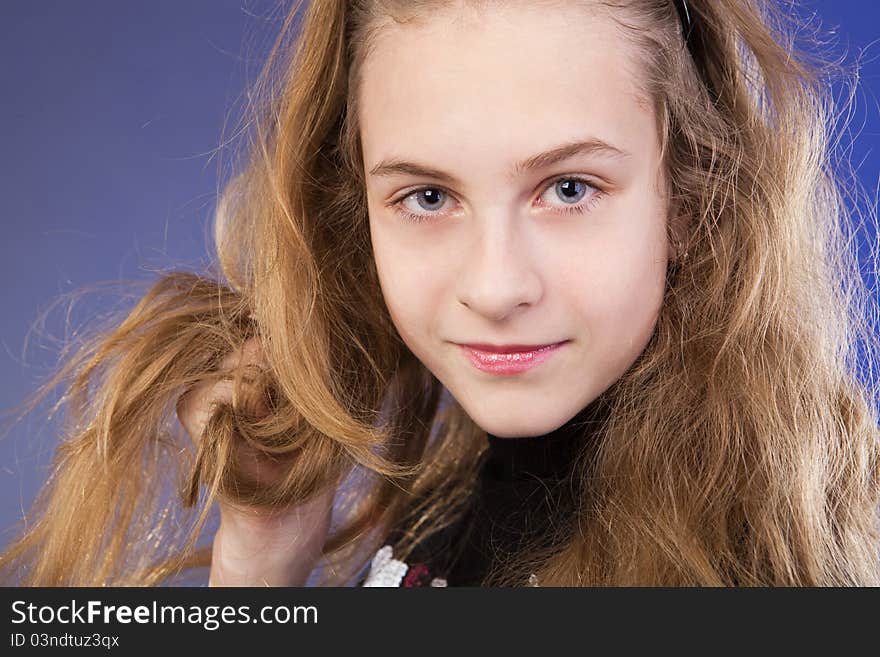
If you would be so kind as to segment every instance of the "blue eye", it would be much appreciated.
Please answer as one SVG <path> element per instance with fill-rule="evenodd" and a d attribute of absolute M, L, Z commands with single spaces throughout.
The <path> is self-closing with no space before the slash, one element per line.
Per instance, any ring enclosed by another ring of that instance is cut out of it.
<path fill-rule="evenodd" d="M 434 187 L 424 187 L 409 192 L 403 197 L 396 201 L 393 201 L 390 205 L 396 209 L 407 221 L 418 222 L 424 221 L 430 219 L 438 214 L 436 210 L 443 205 L 443 203 L 448 195 L 447 191 Z M 423 214 L 412 212 L 406 209 L 406 201 L 413 197 L 421 208 L 430 214 Z"/>
<path fill-rule="evenodd" d="M 563 201 L 556 211 L 565 214 L 581 214 L 587 211 L 604 196 L 604 192 L 585 179 L 574 176 L 564 176 L 555 179 L 549 183 L 539 198 L 543 198 L 551 189 L 557 198 Z M 409 192 L 404 196 L 390 203 L 407 221 L 418 222 L 429 220 L 437 216 L 443 215 L 435 211 L 442 207 L 446 199 L 451 195 L 440 187 L 423 187 Z M 420 208 L 425 210 L 427 214 L 417 213 L 406 209 L 406 201 L 411 198 L 415 198 Z M 587 194 L 588 190 L 593 190 L 586 202 L 579 202 Z M 541 206 L 552 208 L 555 204 L 548 204 L 542 201 Z"/>
<path fill-rule="evenodd" d="M 552 190 L 554 196 L 564 202 L 558 207 L 558 211 L 564 214 L 582 214 L 592 208 L 604 195 L 603 191 L 585 179 L 579 177 L 565 176 L 556 179 L 550 183 L 546 191 L 541 196 L 542 200 L 547 193 Z M 591 190 L 588 199 L 584 202 L 579 202 Z M 554 203 L 548 207 L 554 207 Z"/>
<path fill-rule="evenodd" d="M 564 179 L 555 183 L 555 188 L 560 198 L 564 198 L 567 203 L 570 199 L 573 204 L 580 200 L 586 191 L 586 185 L 582 181 L 575 179 Z M 580 194 L 578 191 L 580 188 Z"/>
<path fill-rule="evenodd" d="M 442 200 L 446 193 L 441 190 L 430 188 L 424 188 L 414 193 L 419 204 L 424 210 L 431 211 L 439 209 L 436 205 L 439 203 L 442 207 Z M 421 202 L 424 197 L 425 203 Z"/>

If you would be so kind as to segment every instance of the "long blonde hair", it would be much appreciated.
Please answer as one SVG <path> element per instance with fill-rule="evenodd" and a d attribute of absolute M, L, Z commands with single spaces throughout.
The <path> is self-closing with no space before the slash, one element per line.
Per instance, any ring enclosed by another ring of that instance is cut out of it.
<path fill-rule="evenodd" d="M 71 354 L 40 394 L 64 382 L 68 424 L 48 480 L 22 533 L 0 558 L 4 578 L 28 585 L 155 585 L 210 556 L 196 541 L 217 496 L 265 506 L 305 500 L 329 483 L 342 484 L 338 520 L 325 547 L 324 584 L 349 584 L 393 526 L 407 528 L 397 547 L 404 558 L 416 543 L 453 520 L 464 509 L 485 447 L 485 434 L 452 398 L 443 405 L 443 387 L 403 344 L 385 308 L 372 258 L 358 130 L 358 75 L 372 41 L 388 20 L 415 22 L 449 0 L 329 0 L 292 6 L 252 94 L 252 143 L 243 168 L 222 192 L 215 223 L 218 270 L 202 276 L 173 272 L 157 282 L 122 322 Z M 644 64 L 639 82 L 655 109 L 671 197 L 670 236 L 675 218 L 688 217 L 687 258 L 670 265 L 666 296 L 652 339 L 636 363 L 596 401 L 609 411 L 571 473 L 581 501 L 574 517 L 565 518 L 553 549 L 529 550 L 488 577 L 485 584 L 522 584 L 532 571 L 542 585 L 873 585 L 880 583 L 877 516 L 880 494 L 876 382 L 858 379 L 858 350 L 874 360 L 880 352 L 865 315 L 870 301 L 848 238 L 843 186 L 831 163 L 834 106 L 819 65 L 795 49 L 788 20 L 774 5 L 756 0 L 687 0 L 692 30 L 687 49 L 673 0 L 624 0 L 587 3 L 608 11 L 639 51 Z M 267 356 L 266 370 L 236 373 L 239 384 L 257 382 L 272 410 L 267 418 L 253 418 L 243 394 L 216 410 L 201 438 L 193 443 L 173 421 L 174 400 L 188 387 L 213 376 L 223 355 L 254 336 Z M 270 487 L 254 486 L 237 467 L 230 444 L 242 438 L 269 454 L 298 453 L 288 476 Z"/>

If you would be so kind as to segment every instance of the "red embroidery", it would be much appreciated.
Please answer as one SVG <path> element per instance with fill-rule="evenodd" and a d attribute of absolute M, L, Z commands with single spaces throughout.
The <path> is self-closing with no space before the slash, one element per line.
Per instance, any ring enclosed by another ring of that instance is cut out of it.
<path fill-rule="evenodd" d="M 429 586 L 431 578 L 429 569 L 425 563 L 416 563 L 409 568 L 402 585 L 404 587 L 408 587 Z"/>

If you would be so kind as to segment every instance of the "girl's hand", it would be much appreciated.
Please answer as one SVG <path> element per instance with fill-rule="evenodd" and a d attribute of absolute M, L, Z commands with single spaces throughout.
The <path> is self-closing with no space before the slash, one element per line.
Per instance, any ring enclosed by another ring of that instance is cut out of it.
<path fill-rule="evenodd" d="M 263 509 L 236 505 L 226 500 L 219 500 L 221 521 L 213 542 L 209 586 L 303 586 L 320 556 L 329 528 L 335 490 L 330 489 L 303 504 L 281 509 Z M 232 380 L 198 384 L 179 399 L 177 406 L 178 418 L 193 440 L 199 439 L 210 417 L 213 404 L 232 402 Z M 287 463 L 283 461 L 270 461 L 264 456 L 256 453 L 243 441 L 235 448 L 242 450 L 240 455 L 253 468 L 249 471 L 259 480 L 274 481 L 284 473 Z M 221 369 L 230 369 L 239 364 L 258 365 L 263 361 L 257 339 L 250 339 L 239 349 L 226 356 L 221 363 Z M 256 414 L 267 413 L 269 409 L 262 403 Z"/>

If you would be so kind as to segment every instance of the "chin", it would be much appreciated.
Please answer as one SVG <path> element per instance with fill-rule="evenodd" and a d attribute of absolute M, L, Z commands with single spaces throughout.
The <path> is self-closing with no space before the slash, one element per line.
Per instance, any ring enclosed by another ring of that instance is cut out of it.
<path fill-rule="evenodd" d="M 533 417 L 528 418 L 518 422 L 509 416 L 502 418 L 495 418 L 495 422 L 491 421 L 480 422 L 477 418 L 471 416 L 482 429 L 488 433 L 501 438 L 517 438 L 547 434 L 563 422 L 555 423 L 551 422 L 535 422 Z"/>

